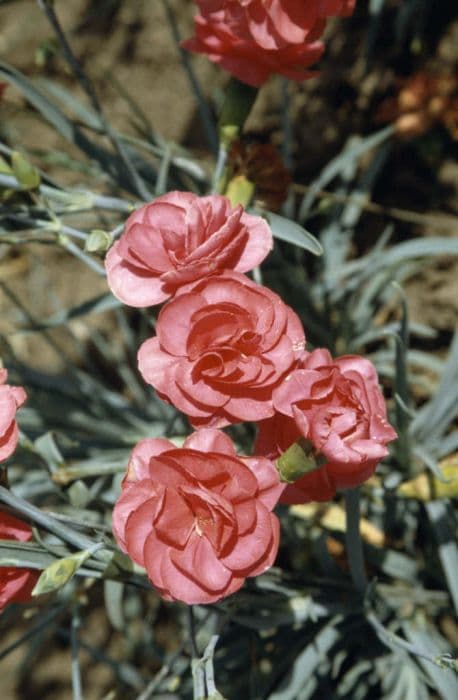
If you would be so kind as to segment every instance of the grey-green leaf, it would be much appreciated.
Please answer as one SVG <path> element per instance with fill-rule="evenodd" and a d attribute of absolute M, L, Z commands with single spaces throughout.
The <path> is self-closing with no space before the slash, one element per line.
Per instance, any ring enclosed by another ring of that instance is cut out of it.
<path fill-rule="evenodd" d="M 279 215 L 265 211 L 261 211 L 254 209 L 250 209 L 249 212 L 255 215 L 261 216 L 267 221 L 271 228 L 274 237 L 302 248 L 317 256 L 321 256 L 324 252 L 320 242 L 312 234 L 295 222 Z"/>
<path fill-rule="evenodd" d="M 41 574 L 32 592 L 32 596 L 39 596 L 56 590 L 64 586 L 74 575 L 78 569 L 92 554 L 91 550 L 84 550 L 75 554 L 52 563 Z"/>

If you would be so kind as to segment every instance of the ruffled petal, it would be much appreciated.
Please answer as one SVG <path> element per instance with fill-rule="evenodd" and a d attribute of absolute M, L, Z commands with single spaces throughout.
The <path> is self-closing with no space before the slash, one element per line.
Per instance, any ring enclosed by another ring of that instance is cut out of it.
<path fill-rule="evenodd" d="M 196 431 L 187 437 L 183 445 L 184 448 L 192 449 L 204 452 L 217 452 L 222 454 L 226 454 L 230 456 L 235 456 L 236 454 L 235 448 L 232 441 L 229 436 L 219 430 L 209 428 Z"/>
<path fill-rule="evenodd" d="M 272 521 L 271 514 L 262 503 L 256 502 L 256 523 L 253 530 L 238 538 L 231 552 L 221 559 L 222 563 L 228 568 L 235 572 L 246 572 L 255 567 L 264 556 L 269 549 L 272 541 Z"/>
<path fill-rule="evenodd" d="M 259 498 L 266 507 L 271 510 L 275 507 L 285 487 L 284 483 L 280 482 L 279 474 L 272 461 L 262 457 L 247 457 L 242 459 L 250 469 L 257 479 L 259 487 Z"/>
<path fill-rule="evenodd" d="M 175 356 L 187 356 L 187 350 L 188 336 L 191 328 L 192 318 L 193 314 L 201 309 L 205 304 L 205 300 L 201 295 L 194 293 L 186 293 L 174 297 L 161 311 L 158 318 L 157 327 L 157 336 L 161 346 L 165 352 Z"/>
<path fill-rule="evenodd" d="M 161 438 L 147 438 L 139 442 L 132 450 L 125 479 L 125 482 L 137 481 L 150 477 L 150 462 L 152 458 L 174 448 L 175 450 L 175 445 L 168 440 Z"/>
<path fill-rule="evenodd" d="M 113 533 L 122 551 L 127 552 L 125 532 L 126 524 L 128 519 L 143 503 L 156 498 L 158 493 L 156 485 L 149 480 L 143 480 L 124 489 L 118 499 L 114 507 L 112 515 L 112 527 Z"/>
<path fill-rule="evenodd" d="M 108 252 L 105 259 L 105 266 L 108 284 L 113 294 L 121 301 L 127 305 L 139 308 L 151 306 L 162 303 L 170 297 L 170 292 L 164 290 L 164 286 L 160 277 L 156 276 L 142 268 L 136 267 L 125 261 L 118 251 L 118 243 L 115 243 Z"/>

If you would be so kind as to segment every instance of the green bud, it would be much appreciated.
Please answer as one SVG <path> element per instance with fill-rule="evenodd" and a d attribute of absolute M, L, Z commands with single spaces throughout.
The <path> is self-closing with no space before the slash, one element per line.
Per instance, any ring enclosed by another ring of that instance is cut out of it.
<path fill-rule="evenodd" d="M 230 201 L 233 207 L 234 207 L 240 204 L 245 208 L 249 205 L 253 197 L 255 187 L 254 183 L 249 180 L 243 175 L 238 175 L 231 179 L 226 188 L 225 195 Z"/>
<path fill-rule="evenodd" d="M 28 190 L 37 188 L 40 183 L 40 176 L 37 170 L 21 153 L 14 151 L 12 154 L 11 162 L 14 175 L 23 188 Z"/>
<path fill-rule="evenodd" d="M 90 550 L 84 550 L 73 555 L 54 562 L 45 569 L 40 576 L 32 592 L 32 596 L 39 596 L 56 590 L 62 587 L 73 577 L 76 572 L 91 555 L 93 552 Z"/>
<path fill-rule="evenodd" d="M 111 235 L 107 232 L 103 230 L 99 229 L 94 229 L 88 236 L 85 242 L 85 250 L 90 253 L 102 253 L 107 251 L 111 243 Z"/>
<path fill-rule="evenodd" d="M 281 480 L 288 483 L 293 483 L 305 475 L 321 467 L 328 460 L 315 451 L 311 442 L 307 440 L 301 439 L 290 446 L 278 459 L 276 464 Z"/>

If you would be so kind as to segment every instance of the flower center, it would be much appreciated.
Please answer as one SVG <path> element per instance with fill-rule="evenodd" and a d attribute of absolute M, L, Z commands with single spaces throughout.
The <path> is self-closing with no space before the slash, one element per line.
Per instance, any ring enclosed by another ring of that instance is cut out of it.
<path fill-rule="evenodd" d="M 213 523 L 212 517 L 196 516 L 194 522 L 194 527 L 197 534 L 200 538 L 203 534 L 207 527 Z"/>

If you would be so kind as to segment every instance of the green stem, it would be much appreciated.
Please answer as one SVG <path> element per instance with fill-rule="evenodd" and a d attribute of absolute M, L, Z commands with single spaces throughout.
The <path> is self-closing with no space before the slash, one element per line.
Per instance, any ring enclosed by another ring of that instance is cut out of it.
<path fill-rule="evenodd" d="M 73 700 L 83 700 L 82 684 L 81 677 L 81 672 L 79 660 L 79 630 L 81 622 L 79 612 L 79 607 L 76 603 L 73 610 L 71 625 L 71 672 L 72 684 Z"/>
<path fill-rule="evenodd" d="M 74 546 L 78 549 L 89 549 L 94 547 L 95 542 L 85 535 L 67 526 L 51 517 L 41 510 L 4 488 L 0 486 L 0 501 L 11 507 L 23 516 L 30 519 L 34 523 L 60 538 L 62 540 Z M 95 558 L 102 562 L 106 565 L 107 561 L 112 555 L 107 551 L 98 551 L 94 553 Z"/>
<path fill-rule="evenodd" d="M 203 700 L 207 697 L 204 668 L 201 659 L 200 660 L 196 639 L 196 630 L 193 606 L 189 605 L 187 609 L 188 617 L 189 638 L 190 640 L 192 655 L 193 699 L 196 700 Z"/>
<path fill-rule="evenodd" d="M 222 142 L 220 142 L 218 152 L 217 160 L 213 176 L 212 194 L 216 194 L 224 192 L 226 185 L 226 177 L 225 177 L 227 158 L 227 150 L 225 144 Z"/>
<path fill-rule="evenodd" d="M 215 650 L 219 637 L 218 635 L 213 635 L 210 640 L 204 652 L 203 657 L 205 678 L 207 690 L 207 694 L 209 698 L 217 698 L 219 695 L 215 684 L 214 671 L 214 667 L 213 663 Z"/>
<path fill-rule="evenodd" d="M 346 526 L 346 541 L 347 555 L 350 567 L 351 576 L 356 589 L 362 594 L 364 594 L 368 584 L 364 562 L 364 557 L 361 537 L 360 532 L 360 498 L 359 488 L 345 490 Z"/>
<path fill-rule="evenodd" d="M 117 211 L 128 214 L 132 213 L 134 207 L 130 202 L 117 198 L 100 195 L 90 192 L 79 190 L 62 190 L 46 185 L 40 185 L 38 191 L 42 196 L 65 205 L 71 206 L 71 211 L 66 213 L 74 213 L 78 211 L 86 211 L 95 208 Z M 4 174 L 0 174 L 0 187 L 19 191 L 23 190 L 23 186 L 19 182 L 13 175 Z"/>
<path fill-rule="evenodd" d="M 213 178 L 213 193 L 224 193 L 227 182 L 227 155 L 233 142 L 239 138 L 246 120 L 250 113 L 258 93 L 258 89 L 248 85 L 232 77 L 225 90 L 225 94 L 218 121 L 219 143 L 217 161 Z"/>
<path fill-rule="evenodd" d="M 443 670 L 448 669 L 456 670 L 455 666 L 456 662 L 452 657 L 445 654 L 434 656 L 418 648 L 413 644 L 409 642 L 385 627 L 383 625 L 373 612 L 367 613 L 367 619 L 376 632 L 380 640 L 391 649 L 395 651 L 401 649 L 417 657 L 432 663 Z"/>

